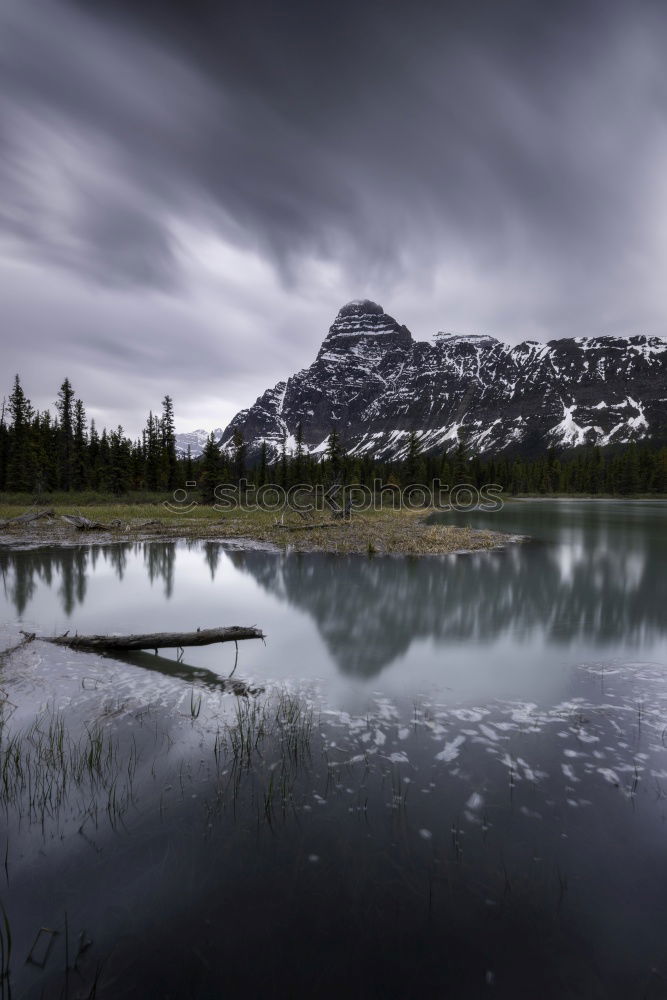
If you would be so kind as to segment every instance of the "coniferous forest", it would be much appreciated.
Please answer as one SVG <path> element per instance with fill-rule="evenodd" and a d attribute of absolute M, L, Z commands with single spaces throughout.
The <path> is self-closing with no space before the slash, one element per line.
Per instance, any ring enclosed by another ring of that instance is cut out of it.
<path fill-rule="evenodd" d="M 378 461 L 369 456 L 348 455 L 336 429 L 332 429 L 325 456 L 311 456 L 303 446 L 301 433 L 297 433 L 295 448 L 288 451 L 284 443 L 277 457 L 270 454 L 265 444 L 257 460 L 249 461 L 243 436 L 235 434 L 231 448 L 223 450 L 211 435 L 200 457 L 177 454 L 172 396 L 164 395 L 159 412 L 149 412 L 141 436 L 133 441 L 120 426 L 100 429 L 86 417 L 86 408 L 66 377 L 57 392 L 54 411 L 34 409 L 17 375 L 0 411 L 0 492 L 7 494 L 31 494 L 36 498 L 53 493 L 111 495 L 118 497 L 139 493 L 166 494 L 195 480 L 204 501 L 214 502 L 213 490 L 218 483 L 236 483 L 243 479 L 257 486 L 272 483 L 288 488 L 298 483 L 338 482 L 371 486 L 376 482 L 404 486 L 413 483 L 430 484 L 438 480 L 443 489 L 463 482 L 477 487 L 495 482 L 511 495 L 589 494 L 626 496 L 667 493 L 667 447 L 644 442 L 605 448 L 552 449 L 536 457 L 503 455 L 496 457 L 471 455 L 463 439 L 442 454 L 421 454 L 418 435 L 410 434 L 406 458 L 401 461 Z"/>

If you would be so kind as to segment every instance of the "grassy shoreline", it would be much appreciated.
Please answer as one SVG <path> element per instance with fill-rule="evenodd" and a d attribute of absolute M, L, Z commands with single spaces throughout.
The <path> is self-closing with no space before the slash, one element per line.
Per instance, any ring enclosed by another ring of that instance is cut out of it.
<path fill-rule="evenodd" d="M 222 514 L 210 507 L 199 506 L 189 513 L 171 512 L 158 503 L 144 504 L 110 503 L 85 506 L 75 501 L 68 503 L 45 503 L 41 509 L 53 509 L 55 517 L 26 524 L 0 526 L 0 544 L 12 547 L 59 544 L 64 545 L 156 540 L 196 539 L 263 546 L 280 550 L 340 553 L 428 555 L 496 548 L 517 539 L 509 534 L 454 525 L 427 523 L 434 508 L 415 511 L 386 509 L 353 514 L 350 521 L 333 520 L 329 513 L 317 513 L 313 521 L 305 521 L 292 511 L 281 514 L 260 510 L 241 509 Z M 121 522 L 108 530 L 79 531 L 61 520 L 59 515 L 84 513 L 87 518 L 107 524 L 117 519 Z M 18 513 L 15 505 L 0 504 L 0 520 L 14 516 Z"/>
<path fill-rule="evenodd" d="M 0 519 L 12 516 L 20 512 L 17 508 L 24 510 L 35 507 L 46 508 L 52 507 L 69 511 L 78 510 L 84 511 L 112 508 L 118 511 L 126 511 L 130 508 L 140 508 L 145 513 L 149 508 L 156 517 L 155 511 L 164 511 L 164 502 L 174 503 L 172 494 L 167 492 L 161 493 L 139 491 L 117 496 L 106 493 L 97 493 L 92 491 L 70 492 L 59 491 L 38 497 L 30 493 L 18 493 L 0 492 Z M 620 502 L 643 500 L 667 501 L 667 493 L 654 492 L 629 494 L 595 493 L 524 493 L 512 494 L 504 491 L 501 496 L 502 503 L 509 503 L 519 500 L 561 500 L 567 499 L 612 500 Z M 202 504 L 197 508 L 201 511 L 212 510 Z"/>

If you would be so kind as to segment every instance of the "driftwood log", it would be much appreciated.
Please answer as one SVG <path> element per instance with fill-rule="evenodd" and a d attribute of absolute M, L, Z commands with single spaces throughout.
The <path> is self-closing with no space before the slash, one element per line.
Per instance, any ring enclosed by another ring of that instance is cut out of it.
<path fill-rule="evenodd" d="M 21 641 L 13 646 L 0 651 L 0 663 L 11 655 L 31 642 L 36 638 L 37 634 L 21 630 L 21 634 L 25 637 Z"/>
<path fill-rule="evenodd" d="M 39 636 L 44 641 L 82 651 L 126 651 L 165 648 L 180 648 L 249 639 L 264 639 L 264 634 L 260 629 L 253 627 L 230 626 L 210 629 L 200 629 L 194 632 L 181 632 L 126 635 L 99 635 L 87 636 L 66 634 L 53 637 Z"/>
<path fill-rule="evenodd" d="M 10 525 L 18 525 L 27 524 L 40 519 L 54 516 L 54 512 L 51 508 L 46 510 L 38 511 L 30 511 L 18 516 L 0 521 L 0 527 L 4 527 Z"/>
<path fill-rule="evenodd" d="M 61 518 L 64 522 L 80 531 L 89 531 L 96 530 L 106 531 L 123 528 L 123 522 L 120 518 L 116 518 L 106 523 L 92 520 L 82 515 L 61 515 Z M 139 530 L 147 527 L 160 526 L 162 522 L 156 519 L 151 519 L 133 524 L 127 523 L 124 527 L 124 531 Z"/>
<path fill-rule="evenodd" d="M 275 523 L 274 527 L 287 531 L 301 531 L 316 530 L 322 528 L 338 527 L 338 523 L 331 521 L 326 522 L 320 522 L 304 524 L 282 524 L 278 522 Z"/>
<path fill-rule="evenodd" d="M 61 515 L 61 519 L 66 523 L 80 530 L 110 530 L 112 525 L 107 525 L 97 521 L 93 521 L 81 515 Z"/>

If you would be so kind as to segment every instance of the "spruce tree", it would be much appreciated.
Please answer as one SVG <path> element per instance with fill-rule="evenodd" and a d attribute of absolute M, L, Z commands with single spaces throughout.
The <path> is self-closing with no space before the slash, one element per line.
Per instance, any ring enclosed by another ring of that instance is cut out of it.
<path fill-rule="evenodd" d="M 162 485 L 172 490 L 176 487 L 178 478 L 178 465 L 177 461 L 174 416 L 172 398 L 166 394 L 162 401 L 162 417 L 160 421 L 162 453 L 161 459 L 162 469 Z"/>
<path fill-rule="evenodd" d="M 260 458 L 258 472 L 258 485 L 261 486 L 267 484 L 267 445 L 265 440 L 262 440 L 260 451 Z"/>
<path fill-rule="evenodd" d="M 18 373 L 14 380 L 13 390 L 9 398 L 8 409 L 11 420 L 11 427 L 6 486 L 9 491 L 27 491 L 32 489 L 34 477 L 34 468 L 32 460 L 30 426 L 33 412 L 30 402 L 24 394 L 20 381 Z"/>
<path fill-rule="evenodd" d="M 99 467 L 100 455 L 100 439 L 95 425 L 95 421 L 91 420 L 89 439 L 87 460 L 89 485 L 94 490 L 99 489 L 100 483 L 100 471 Z"/>
<path fill-rule="evenodd" d="M 293 465 L 293 477 L 294 483 L 299 484 L 303 482 L 305 478 L 304 448 L 303 435 L 303 427 L 300 421 L 296 430 L 295 440 L 296 444 Z"/>
<path fill-rule="evenodd" d="M 639 492 L 640 488 L 640 471 L 639 456 L 636 444 L 633 441 L 628 448 L 623 458 L 621 480 L 621 492 L 625 494 L 631 494 Z"/>
<path fill-rule="evenodd" d="M 115 495 L 122 495 L 128 491 L 131 479 L 131 449 L 130 442 L 124 435 L 123 428 L 119 425 L 115 431 L 110 432 L 109 441 L 108 486 Z"/>
<path fill-rule="evenodd" d="M 333 482 L 338 481 L 342 475 L 343 467 L 343 452 L 338 433 L 335 427 L 333 427 L 329 436 L 325 452 L 328 465 L 329 479 Z"/>
<path fill-rule="evenodd" d="M 232 455 L 233 471 L 234 477 L 237 483 L 244 478 L 246 469 L 246 455 L 247 449 L 242 432 L 239 428 L 235 428 L 232 438 Z"/>
<path fill-rule="evenodd" d="M 7 477 L 7 467 L 9 455 L 10 438 L 9 431 L 6 425 L 5 418 L 6 401 L 4 399 L 0 408 L 0 491 L 5 490 Z"/>
<path fill-rule="evenodd" d="M 59 484 L 61 489 L 68 491 L 72 488 L 73 482 L 74 425 L 74 393 L 70 380 L 66 377 L 60 388 L 56 402 L 56 408 L 58 415 L 59 426 L 58 435 L 58 450 Z"/>
<path fill-rule="evenodd" d="M 74 423 L 72 469 L 72 484 L 74 489 L 81 490 L 87 486 L 88 460 L 88 447 L 87 426 L 85 408 L 81 399 L 76 399 L 74 406 Z"/>
<path fill-rule="evenodd" d="M 145 477 L 147 490 L 158 491 L 164 484 L 163 479 L 162 450 L 162 439 L 159 420 L 150 411 L 143 437 L 143 445 L 145 454 L 146 470 Z"/>
<path fill-rule="evenodd" d="M 281 438 L 281 444 L 279 464 L 279 475 L 280 485 L 285 489 L 287 489 L 289 485 L 289 474 L 287 448 L 287 436 L 284 431 Z"/>
<path fill-rule="evenodd" d="M 468 482 L 468 460 L 465 436 L 463 430 L 459 427 L 458 438 L 458 443 L 453 456 L 453 485 L 463 484 Z"/>
<path fill-rule="evenodd" d="M 426 477 L 426 468 L 425 463 L 422 457 L 422 450 L 417 433 L 414 430 L 410 432 L 408 442 L 408 450 L 403 470 L 403 484 L 406 486 L 413 484 L 419 484 L 423 483 Z"/>
<path fill-rule="evenodd" d="M 202 498 L 205 503 L 213 503 L 215 499 L 214 490 L 221 481 L 222 466 L 219 446 L 211 432 L 203 451 L 201 462 L 201 471 L 199 477 L 199 486 Z"/>

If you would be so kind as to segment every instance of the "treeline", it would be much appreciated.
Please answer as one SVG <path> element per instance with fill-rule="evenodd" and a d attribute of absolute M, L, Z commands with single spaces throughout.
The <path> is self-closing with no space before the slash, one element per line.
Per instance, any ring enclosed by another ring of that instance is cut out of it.
<path fill-rule="evenodd" d="M 66 377 L 57 394 L 54 413 L 34 409 L 16 375 L 11 393 L 0 409 L 0 491 L 39 494 L 65 491 L 123 494 L 144 491 L 164 494 L 196 481 L 200 498 L 212 503 L 216 485 L 245 481 L 256 486 L 274 484 L 287 488 L 299 484 L 357 483 L 372 487 L 377 481 L 398 486 L 439 482 L 442 488 L 465 483 L 478 487 L 495 482 L 510 494 L 595 494 L 620 495 L 667 493 L 667 448 L 633 443 L 621 449 L 582 448 L 570 454 L 553 451 L 532 460 L 508 457 L 484 459 L 469 452 L 464 439 L 442 454 L 422 455 L 417 433 L 409 434 L 405 459 L 385 462 L 347 453 L 337 431 L 332 429 L 324 454 L 308 455 L 300 426 L 290 448 L 284 439 L 277 455 L 264 444 L 250 463 L 247 445 L 238 430 L 225 450 L 210 436 L 201 457 L 179 456 L 176 451 L 173 400 L 166 394 L 159 414 L 149 413 L 141 436 L 132 441 L 121 428 L 98 430 L 93 419 L 89 424 L 83 403 Z"/>
<path fill-rule="evenodd" d="M 483 463 L 472 459 L 471 470 L 479 482 L 498 482 L 510 494 L 579 494 L 604 495 L 667 494 L 667 447 L 657 447 L 646 444 L 631 443 L 619 449 L 605 450 L 598 447 L 586 448 L 568 456 L 560 456 L 551 450 L 547 455 L 530 461 L 514 460 L 493 460 Z"/>
<path fill-rule="evenodd" d="M 185 469 L 176 454 L 173 403 L 170 396 L 163 397 L 161 414 L 150 413 L 140 439 L 132 441 L 120 426 L 110 431 L 97 429 L 94 420 L 88 422 L 83 401 L 76 397 L 70 380 L 66 378 L 60 387 L 55 403 L 55 413 L 36 410 L 25 394 L 17 374 L 9 398 L 3 402 L 0 412 L 0 490 L 11 492 L 48 493 L 58 491 L 83 491 L 110 492 L 119 496 L 132 490 L 164 491 L 174 489 L 181 483 Z"/>
<path fill-rule="evenodd" d="M 588 448 L 566 456 L 553 451 L 533 460 L 507 457 L 484 459 L 470 453 L 463 439 L 443 454 L 422 455 L 417 434 L 410 433 L 406 458 L 401 461 L 378 461 L 369 456 L 356 456 L 346 453 L 336 430 L 332 430 L 324 455 L 310 456 L 304 448 L 302 431 L 299 427 L 293 448 L 288 450 L 284 440 L 278 457 L 270 462 L 267 446 L 262 446 L 258 462 L 250 470 L 246 466 L 246 446 L 241 435 L 236 432 L 229 452 L 222 452 L 214 440 L 208 440 L 199 468 L 199 484 L 206 500 L 212 501 L 215 483 L 234 482 L 244 478 L 253 485 L 277 484 L 286 489 L 300 483 L 323 484 L 334 482 L 365 485 L 371 488 L 378 482 L 403 487 L 413 484 L 430 486 L 437 481 L 443 489 L 460 484 L 469 484 L 479 488 L 485 484 L 499 484 L 509 494 L 592 494 L 621 495 L 667 493 L 667 448 L 633 443 L 616 450 Z"/>

